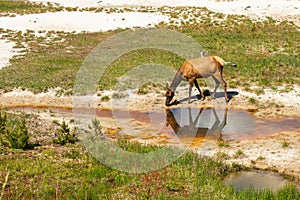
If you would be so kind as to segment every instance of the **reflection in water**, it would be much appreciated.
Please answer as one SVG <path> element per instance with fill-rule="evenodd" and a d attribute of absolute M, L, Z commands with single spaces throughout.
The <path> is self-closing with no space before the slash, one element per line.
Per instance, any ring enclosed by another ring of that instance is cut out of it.
<path fill-rule="evenodd" d="M 193 146 L 197 142 L 203 142 L 203 139 L 220 140 L 226 139 L 227 140 L 235 140 L 244 138 L 248 138 L 252 136 L 257 128 L 257 123 L 251 115 L 246 112 L 239 111 L 219 108 L 218 109 L 212 108 L 173 108 L 166 110 L 166 126 L 172 127 L 172 131 L 182 140 L 192 140 Z M 202 138 L 202 140 L 198 139 Z"/>
<path fill-rule="evenodd" d="M 222 139 L 222 129 L 226 126 L 227 116 L 228 109 L 225 108 L 222 121 L 221 122 L 219 118 L 215 109 L 213 108 L 207 109 L 199 108 L 201 109 L 191 108 L 179 108 L 175 109 L 166 109 L 166 126 L 170 125 L 178 137 L 209 137 L 213 139 Z"/>
<path fill-rule="evenodd" d="M 300 127 L 300 117 L 283 117 L 279 119 L 260 119 L 252 117 L 248 112 L 230 109 L 200 108 L 173 108 L 166 110 L 166 127 L 172 127 L 172 132 L 176 134 L 180 139 L 185 138 L 195 138 L 194 140 L 201 138 L 217 140 L 234 140 L 253 139 L 258 137 L 262 137 L 285 131 L 299 131 Z"/>

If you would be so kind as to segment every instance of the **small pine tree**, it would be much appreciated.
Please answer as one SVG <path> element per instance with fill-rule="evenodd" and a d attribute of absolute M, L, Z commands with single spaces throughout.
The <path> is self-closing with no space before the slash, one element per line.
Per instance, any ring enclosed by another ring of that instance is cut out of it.
<path fill-rule="evenodd" d="M 96 119 L 92 120 L 92 130 L 95 137 L 104 137 L 104 135 L 102 131 L 102 128 L 100 124 L 100 121 L 95 118 Z"/>
<path fill-rule="evenodd" d="M 90 129 L 89 134 L 88 134 L 86 139 L 92 142 L 94 142 L 94 140 L 99 139 L 103 139 L 105 138 L 105 134 L 103 133 L 102 128 L 100 124 L 100 121 L 95 118 L 95 119 L 92 120 L 92 124 L 87 127 Z"/>
<path fill-rule="evenodd" d="M 70 129 L 68 125 L 65 121 L 63 121 L 58 130 L 58 132 L 62 134 L 66 134 L 70 133 Z"/>
<path fill-rule="evenodd" d="M 4 145 L 5 143 L 5 138 L 6 128 L 7 120 L 7 116 L 5 112 L 0 111 L 0 144 Z"/>
<path fill-rule="evenodd" d="M 16 122 L 16 128 L 14 129 L 15 130 L 9 131 L 7 138 L 10 144 L 10 147 L 16 149 L 25 149 L 29 146 L 28 141 L 29 143 L 29 139 L 28 130 L 26 126 L 26 122 L 25 119 L 22 119 L 21 122 Z"/>
<path fill-rule="evenodd" d="M 6 112 L 1 112 L 0 110 L 0 144 L 16 149 L 22 149 L 24 150 L 29 147 L 29 137 L 28 130 L 26 126 L 26 122 L 24 118 L 21 119 L 15 116 L 11 117 L 8 118 Z"/>
<path fill-rule="evenodd" d="M 64 120 L 58 129 L 58 131 L 57 138 L 52 141 L 56 144 L 64 145 L 68 143 L 74 144 L 77 140 L 78 142 L 77 136 L 76 138 L 75 134 L 71 134 L 71 133 L 70 129 L 68 125 Z"/>
<path fill-rule="evenodd" d="M 6 113 L 1 111 L 0 114 L 0 134 L 4 134 L 5 132 L 7 121 L 7 114 Z"/>

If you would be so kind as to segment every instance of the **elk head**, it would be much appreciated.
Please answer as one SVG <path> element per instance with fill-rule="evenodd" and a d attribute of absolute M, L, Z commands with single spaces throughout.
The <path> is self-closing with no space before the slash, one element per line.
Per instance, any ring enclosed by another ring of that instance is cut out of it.
<path fill-rule="evenodd" d="M 165 105 L 167 106 L 171 106 L 172 105 L 171 102 L 174 96 L 174 91 L 173 91 L 170 89 L 168 84 L 166 84 L 166 98 Z"/>

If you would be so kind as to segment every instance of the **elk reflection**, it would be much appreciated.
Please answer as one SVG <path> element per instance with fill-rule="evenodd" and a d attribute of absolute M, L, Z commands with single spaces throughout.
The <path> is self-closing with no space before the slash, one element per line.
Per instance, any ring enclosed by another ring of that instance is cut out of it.
<path fill-rule="evenodd" d="M 222 129 L 226 126 L 227 120 L 227 116 L 228 108 L 224 109 L 223 119 L 221 122 L 215 108 L 210 108 L 206 109 L 202 108 L 198 109 L 199 108 L 193 108 L 193 110 L 190 108 L 177 108 L 175 109 L 166 109 L 166 126 L 171 126 L 173 130 L 177 135 L 178 137 L 183 138 L 199 138 L 199 137 L 203 138 L 205 137 L 211 139 L 218 140 L 222 140 Z M 222 110 L 218 110 L 218 112 L 222 112 Z M 195 113 L 196 110 L 196 115 Z"/>

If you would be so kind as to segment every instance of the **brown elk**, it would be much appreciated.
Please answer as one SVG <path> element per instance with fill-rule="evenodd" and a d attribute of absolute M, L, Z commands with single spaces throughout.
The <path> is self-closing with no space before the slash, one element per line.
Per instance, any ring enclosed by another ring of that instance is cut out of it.
<path fill-rule="evenodd" d="M 170 106 L 177 103 L 176 99 L 172 104 L 171 102 L 174 96 L 177 87 L 182 80 L 188 81 L 190 85 L 189 90 L 189 94 L 188 103 L 190 103 L 192 87 L 195 85 L 200 94 L 201 101 L 202 100 L 206 99 L 200 88 L 196 79 L 199 78 L 207 78 L 211 76 L 215 82 L 215 87 L 211 97 L 214 98 L 217 89 L 220 83 L 224 86 L 224 94 L 226 102 L 230 101 L 229 100 L 227 92 L 227 82 L 223 79 L 222 75 L 223 67 L 229 64 L 235 67 L 238 65 L 233 62 L 226 62 L 221 58 L 217 56 L 205 56 L 207 57 L 202 57 L 190 60 L 186 60 L 181 66 L 177 72 L 170 86 L 167 83 L 166 96 L 166 100 L 165 105 Z"/>

